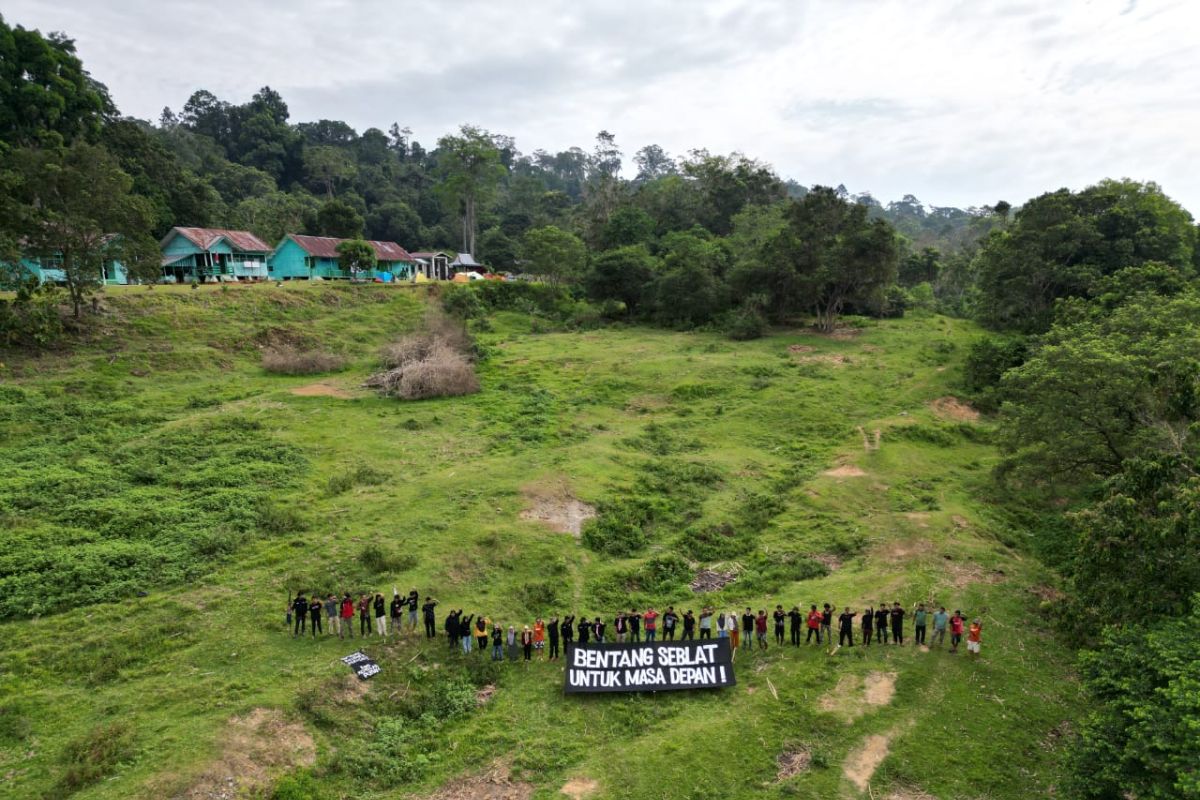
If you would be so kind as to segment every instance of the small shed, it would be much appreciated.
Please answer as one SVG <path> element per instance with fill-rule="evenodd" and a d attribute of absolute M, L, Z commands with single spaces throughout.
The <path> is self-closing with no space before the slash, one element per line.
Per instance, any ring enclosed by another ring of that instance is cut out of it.
<path fill-rule="evenodd" d="M 345 279 L 351 277 L 340 265 L 337 248 L 345 239 L 294 234 L 287 234 L 275 249 L 269 260 L 269 273 L 272 279 L 280 280 L 311 279 Z M 382 241 L 367 241 L 375 251 L 377 263 L 376 269 L 362 273 L 361 277 L 371 280 L 388 274 L 397 279 L 409 279 L 417 267 L 416 259 L 397 243 Z"/>
<path fill-rule="evenodd" d="M 418 270 L 429 280 L 449 280 L 452 275 L 450 264 L 451 259 L 446 253 L 438 251 L 424 251 L 411 253 L 416 262 Z"/>
<path fill-rule="evenodd" d="M 473 271 L 482 272 L 486 269 L 474 259 L 472 254 L 468 253 L 458 253 L 455 258 L 450 264 L 451 272 Z"/>
<path fill-rule="evenodd" d="M 251 232 L 220 229 L 175 227 L 161 240 L 163 277 L 167 282 L 205 282 L 209 280 L 264 280 L 268 278 L 267 260 L 272 248 Z"/>

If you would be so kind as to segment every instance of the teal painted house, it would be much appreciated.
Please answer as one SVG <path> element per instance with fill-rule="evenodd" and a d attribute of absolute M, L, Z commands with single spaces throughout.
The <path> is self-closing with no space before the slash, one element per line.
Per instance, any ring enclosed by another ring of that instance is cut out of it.
<path fill-rule="evenodd" d="M 250 232 L 218 229 L 175 227 L 161 240 L 163 277 L 166 282 L 244 281 L 264 280 L 269 277 L 267 262 L 271 252 L 270 246 Z"/>
<path fill-rule="evenodd" d="M 10 288 L 31 277 L 35 278 L 39 284 L 56 283 L 64 283 L 66 279 L 62 266 L 61 255 L 46 257 L 25 255 L 15 264 L 0 261 L 0 288 Z M 123 285 L 129 283 L 127 271 L 119 259 L 105 259 L 102 265 L 102 280 L 105 285 Z M 106 244 L 115 238 L 116 234 L 110 234 L 105 239 Z"/>
<path fill-rule="evenodd" d="M 275 280 L 290 280 L 318 278 L 325 279 L 350 279 L 350 275 L 339 266 L 337 246 L 345 240 L 337 238 L 287 234 L 275 249 L 269 260 L 269 277 Z M 360 276 L 369 280 L 384 279 L 389 275 L 396 280 L 407 279 L 412 276 L 417 261 L 403 248 L 395 242 L 367 241 L 374 249 L 377 261 L 377 269 L 364 273 Z"/>

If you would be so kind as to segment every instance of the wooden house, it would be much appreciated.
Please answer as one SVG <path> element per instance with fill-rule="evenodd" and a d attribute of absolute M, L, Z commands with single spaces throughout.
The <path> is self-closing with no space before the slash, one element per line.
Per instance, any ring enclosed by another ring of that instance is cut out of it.
<path fill-rule="evenodd" d="M 272 248 L 250 232 L 219 229 L 175 227 L 161 240 L 163 277 L 166 282 L 204 282 L 208 280 L 230 281 L 263 280 L 268 278 L 267 261 Z"/>
<path fill-rule="evenodd" d="M 416 261 L 418 270 L 429 280 L 448 280 L 453 276 L 450 267 L 450 258 L 446 253 L 438 251 L 436 252 L 414 252 L 412 255 Z"/>
<path fill-rule="evenodd" d="M 11 287 L 31 277 L 35 278 L 39 284 L 56 283 L 65 283 L 66 276 L 62 268 L 62 260 L 61 255 L 42 257 L 26 254 L 16 263 L 0 262 L 0 288 Z M 107 285 L 122 285 L 130 283 L 125 267 L 119 259 L 109 258 L 102 263 L 102 282 Z M 116 234 L 108 234 L 104 240 L 106 245 L 115 238 Z"/>
<path fill-rule="evenodd" d="M 279 243 L 271 255 L 268 266 L 270 279 L 287 280 L 320 278 L 325 279 L 347 279 L 352 276 L 340 266 L 337 246 L 346 239 L 289 234 Z M 368 241 L 375 252 L 377 264 L 375 269 L 359 275 L 367 279 L 407 279 L 412 277 L 416 264 L 415 258 L 396 242 Z"/>

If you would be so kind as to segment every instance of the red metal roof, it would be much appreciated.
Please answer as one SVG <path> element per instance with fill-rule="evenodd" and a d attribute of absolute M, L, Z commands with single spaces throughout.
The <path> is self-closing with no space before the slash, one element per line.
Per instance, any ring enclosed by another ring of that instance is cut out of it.
<path fill-rule="evenodd" d="M 224 238 L 228 240 L 233 249 L 245 252 L 259 252 L 266 253 L 272 250 L 271 246 L 267 244 L 250 232 L 220 229 L 182 227 L 176 227 L 172 229 L 202 249 L 207 250 L 219 239 Z"/>
<path fill-rule="evenodd" d="M 337 246 L 342 242 L 347 240 L 336 238 L 289 234 L 290 238 L 296 242 L 305 252 L 314 257 L 334 259 L 338 258 Z M 375 251 L 377 261 L 399 261 L 410 262 L 414 259 L 405 249 L 395 242 L 377 241 L 368 241 Z"/>

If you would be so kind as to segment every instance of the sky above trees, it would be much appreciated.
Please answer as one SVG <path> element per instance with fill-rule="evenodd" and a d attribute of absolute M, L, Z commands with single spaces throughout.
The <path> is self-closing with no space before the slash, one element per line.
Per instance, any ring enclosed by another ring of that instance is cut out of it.
<path fill-rule="evenodd" d="M 888 2 L 806 2 L 802 0 L 646 0 L 613 3 L 396 0 L 211 0 L 207 3 L 133 0 L 8 0 L 4 13 L 8 22 L 76 38 L 81 58 L 126 114 L 154 120 L 165 105 L 177 109 L 199 87 L 238 103 L 266 84 L 286 97 L 294 121 L 340 118 L 361 129 L 400 123 L 427 145 L 465 121 L 514 136 L 522 150 L 586 147 L 601 128 L 613 131 L 627 158 L 643 144 L 658 143 L 674 155 L 699 145 L 718 153 L 739 150 L 772 163 L 782 176 L 869 192 L 886 201 L 910 192 L 933 204 L 968 206 L 1004 199 L 1017 203 L 1053 187 L 1081 188 L 1106 176 L 1154 180 L 1196 214 L 1200 208 L 1200 52 L 1192 42 L 1200 5 L 1162 0 L 1068 0 L 1046 3 Z"/>

